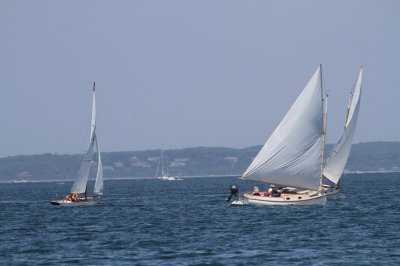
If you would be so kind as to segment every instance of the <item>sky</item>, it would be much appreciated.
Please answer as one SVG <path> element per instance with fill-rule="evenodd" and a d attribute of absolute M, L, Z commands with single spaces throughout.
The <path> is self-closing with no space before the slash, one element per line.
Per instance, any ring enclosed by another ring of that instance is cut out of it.
<path fill-rule="evenodd" d="M 1 0 L 0 8 L 0 157 L 48 153 L 82 153 L 88 146 L 92 83 L 96 80 L 97 114 L 97 136 L 102 151 L 129 151 L 151 149 L 176 149 L 189 147 L 210 146 L 241 148 L 264 143 L 286 113 L 319 65 L 323 66 L 324 85 L 329 95 L 327 143 L 335 143 L 341 135 L 349 93 L 355 82 L 361 65 L 364 73 L 360 114 L 354 142 L 383 141 L 400 141 L 399 105 L 400 91 L 400 1 L 376 0 L 331 1 L 243 0 L 193 1 L 182 0 L 92 1 L 28 1 Z"/>

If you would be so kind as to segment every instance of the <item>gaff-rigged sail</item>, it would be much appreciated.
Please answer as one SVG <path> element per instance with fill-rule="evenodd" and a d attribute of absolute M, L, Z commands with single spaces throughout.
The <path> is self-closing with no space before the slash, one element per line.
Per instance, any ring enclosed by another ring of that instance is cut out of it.
<path fill-rule="evenodd" d="M 102 164 L 101 155 L 98 143 L 97 136 L 95 136 L 96 147 L 98 158 L 98 165 L 96 179 L 94 189 L 94 193 L 99 195 L 103 195 L 103 171 Z"/>
<path fill-rule="evenodd" d="M 356 127 L 360 105 L 361 93 L 362 73 L 362 69 L 361 69 L 353 92 L 351 93 L 350 98 L 349 105 L 347 109 L 344 131 L 341 137 L 333 149 L 330 156 L 327 161 L 325 168 L 323 172 L 324 176 L 334 183 L 337 184 L 341 178 L 349 156 Z"/>
<path fill-rule="evenodd" d="M 321 67 L 319 67 L 288 112 L 243 175 L 243 179 L 265 182 L 315 190 L 319 189 L 320 183 L 322 152 L 321 153 L 322 141 L 323 117 L 323 100 Z"/>

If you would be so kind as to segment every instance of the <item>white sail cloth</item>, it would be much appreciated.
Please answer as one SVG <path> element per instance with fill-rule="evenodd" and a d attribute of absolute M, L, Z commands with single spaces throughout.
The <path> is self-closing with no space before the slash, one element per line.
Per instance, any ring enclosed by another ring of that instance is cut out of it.
<path fill-rule="evenodd" d="M 94 189 L 94 193 L 98 194 L 99 195 L 103 195 L 103 182 L 104 184 L 103 177 L 103 171 L 102 164 L 101 155 L 98 143 L 97 137 L 97 135 L 95 140 L 96 142 L 96 147 L 98 158 L 98 163 L 96 179 Z"/>
<path fill-rule="evenodd" d="M 92 158 L 95 145 L 96 147 L 98 158 L 98 166 L 96 179 L 94 191 L 97 194 L 102 195 L 103 191 L 103 171 L 101 157 L 97 138 L 96 131 L 96 105 L 95 86 L 95 82 L 93 85 L 92 103 L 91 124 L 90 139 L 89 146 L 86 152 L 82 163 L 70 192 L 79 194 L 87 192 L 87 184 L 91 167 Z"/>
<path fill-rule="evenodd" d="M 319 67 L 288 112 L 243 175 L 243 179 L 258 181 L 315 190 L 319 189 L 320 179 L 320 172 L 322 156 L 321 150 L 322 146 L 323 112 L 323 100 L 321 67 Z"/>
<path fill-rule="evenodd" d="M 92 101 L 92 105 L 91 122 L 91 127 L 90 138 L 90 142 L 93 138 L 94 133 L 95 135 L 96 125 L 96 106 L 95 83 L 93 83 L 93 88 Z"/>
<path fill-rule="evenodd" d="M 70 192 L 79 194 L 80 193 L 85 193 L 87 185 L 89 175 L 90 171 L 94 147 L 94 139 L 93 137 L 86 152 L 80 168 L 78 172 L 74 183 L 72 187 Z"/>
<path fill-rule="evenodd" d="M 362 74 L 362 69 L 361 69 L 358 77 L 356 85 L 352 94 L 348 109 L 344 130 L 343 134 L 333 149 L 330 156 L 326 162 L 326 165 L 323 172 L 324 176 L 334 183 L 337 184 L 341 178 L 349 156 L 356 127 L 360 105 L 361 92 Z"/>

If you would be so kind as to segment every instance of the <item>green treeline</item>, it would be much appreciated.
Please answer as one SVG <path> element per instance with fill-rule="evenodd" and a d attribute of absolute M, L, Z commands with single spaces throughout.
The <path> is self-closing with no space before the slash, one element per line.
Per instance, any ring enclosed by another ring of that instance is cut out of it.
<path fill-rule="evenodd" d="M 215 147 L 202 147 L 168 150 L 164 150 L 164 171 L 170 175 L 183 176 L 216 175 L 238 175 L 243 173 L 262 146 L 254 146 L 242 149 Z M 15 156 L 0 159 L 0 181 L 21 180 L 59 180 L 74 179 L 80 166 L 83 155 L 78 154 L 68 155 L 48 154 L 41 155 Z M 103 165 L 105 178 L 144 177 L 155 177 L 159 164 L 160 150 L 147 150 L 143 151 L 121 152 L 102 152 Z M 353 145 L 351 154 L 346 167 L 346 171 L 400 171 L 400 142 L 368 142 Z M 92 166 L 93 170 L 97 168 L 97 163 L 94 159 Z M 328 154 L 333 145 L 328 145 Z M 91 171 L 94 177 L 95 171 Z"/>

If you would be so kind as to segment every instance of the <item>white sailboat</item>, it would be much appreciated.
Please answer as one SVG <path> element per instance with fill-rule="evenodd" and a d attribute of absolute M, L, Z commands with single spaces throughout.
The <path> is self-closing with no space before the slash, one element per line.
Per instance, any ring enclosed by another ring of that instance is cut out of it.
<path fill-rule="evenodd" d="M 288 112 L 244 173 L 241 179 L 256 181 L 271 184 L 278 184 L 284 186 L 304 189 L 305 191 L 293 192 L 289 189 L 275 196 L 252 193 L 246 193 L 238 200 L 232 202 L 231 205 L 242 205 L 246 204 L 255 205 L 324 205 L 326 202 L 326 196 L 321 193 L 323 174 L 326 119 L 326 115 L 324 103 L 325 99 L 322 86 L 322 70 L 320 65 L 310 80 Z"/>
<path fill-rule="evenodd" d="M 80 168 L 78 172 L 74 183 L 69 193 L 63 200 L 59 200 L 51 201 L 51 204 L 56 205 L 89 205 L 97 203 L 100 199 L 103 194 L 103 172 L 101 156 L 97 137 L 96 132 L 96 112 L 95 89 L 95 82 L 93 85 L 92 104 L 91 125 L 91 129 L 88 149 L 85 154 Z M 96 148 L 98 163 L 96 178 L 94 189 L 95 198 L 87 196 L 88 189 L 87 185 L 90 172 L 92 159 L 95 148 Z"/>
<path fill-rule="evenodd" d="M 164 172 L 163 152 L 163 150 L 162 149 L 161 151 L 161 155 L 159 163 L 157 170 L 156 177 L 157 175 L 157 179 L 161 180 L 172 181 L 181 180 L 183 179 L 179 179 Z M 161 164 L 161 176 L 158 176 L 158 171 Z"/>
<path fill-rule="evenodd" d="M 340 180 L 346 165 L 351 149 L 352 143 L 355 133 L 359 110 L 360 106 L 362 77 L 362 68 L 361 68 L 355 85 L 350 95 L 348 104 L 346 114 L 344 129 L 343 133 L 341 137 L 334 147 L 330 155 L 327 160 L 323 173 L 324 177 L 330 181 L 336 186 L 327 185 L 323 185 L 323 193 L 327 195 L 333 195 L 339 193 L 341 188 L 340 184 Z"/>

